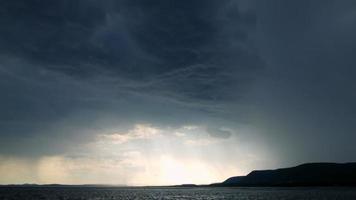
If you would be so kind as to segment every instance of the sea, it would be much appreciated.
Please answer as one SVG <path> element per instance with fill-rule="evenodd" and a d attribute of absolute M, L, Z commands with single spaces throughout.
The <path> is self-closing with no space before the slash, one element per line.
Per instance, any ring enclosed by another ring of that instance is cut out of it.
<path fill-rule="evenodd" d="M 182 188 L 166 187 L 0 187 L 0 200 L 140 200 L 152 200 L 156 199 L 163 200 L 209 200 L 218 199 L 257 200 L 356 200 L 356 188 L 338 187 L 313 187 L 304 188 L 300 187 L 292 188 L 260 188 L 248 187 L 244 188 L 204 187 L 186 187 Z"/>

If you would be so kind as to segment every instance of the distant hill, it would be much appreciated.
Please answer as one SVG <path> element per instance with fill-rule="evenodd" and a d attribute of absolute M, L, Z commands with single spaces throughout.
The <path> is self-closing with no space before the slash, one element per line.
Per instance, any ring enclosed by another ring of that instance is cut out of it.
<path fill-rule="evenodd" d="M 356 186 L 356 163 L 345 163 L 341 164 L 337 163 L 307 163 L 295 167 L 278 169 L 274 170 L 257 170 L 253 171 L 246 176 L 242 176 L 232 177 L 219 184 L 214 184 L 211 186 Z"/>

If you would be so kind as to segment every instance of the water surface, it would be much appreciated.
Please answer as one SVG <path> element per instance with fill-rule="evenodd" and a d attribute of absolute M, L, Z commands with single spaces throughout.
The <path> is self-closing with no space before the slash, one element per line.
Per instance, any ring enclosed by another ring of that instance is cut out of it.
<path fill-rule="evenodd" d="M 194 187 L 190 188 L 134 188 L 105 188 L 101 187 L 81 188 L 49 187 L 32 187 L 0 187 L 0 199 L 3 200 L 122 200 L 141 199 L 148 200 L 155 199 L 180 200 L 191 199 L 195 200 L 212 199 L 227 199 L 250 200 L 295 200 L 299 199 L 308 200 L 356 200 L 356 188 L 339 188 L 335 187 L 313 188 L 199 188 Z"/>

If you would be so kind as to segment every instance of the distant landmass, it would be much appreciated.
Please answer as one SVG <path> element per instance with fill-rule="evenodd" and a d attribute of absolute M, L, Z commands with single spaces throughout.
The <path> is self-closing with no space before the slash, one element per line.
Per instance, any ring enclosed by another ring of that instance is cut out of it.
<path fill-rule="evenodd" d="M 78 185 L 60 184 L 30 184 L 26 183 L 24 184 L 16 184 L 0 185 L 0 187 L 29 187 L 33 188 L 38 187 L 55 187 L 53 188 L 60 187 L 77 187 L 84 188 L 89 187 L 87 188 L 94 187 L 92 188 L 105 187 L 127 187 L 126 185 L 122 185 L 114 184 L 116 185 L 110 184 L 84 184 Z"/>
<path fill-rule="evenodd" d="M 221 183 L 216 183 L 208 185 L 203 185 L 187 184 L 167 186 L 140 186 L 143 187 L 186 187 L 261 187 L 274 187 L 314 186 L 356 186 L 356 162 L 351 163 L 308 163 L 288 168 L 283 168 L 272 170 L 255 170 L 244 176 L 239 176 L 231 177 Z M 30 184 L 15 185 L 0 185 L 0 187 L 131 187 L 133 186 L 119 185 L 94 184 L 74 185 L 48 184 L 41 185 L 39 184 Z"/>
<path fill-rule="evenodd" d="M 294 167 L 288 168 L 284 168 L 273 170 L 256 170 L 252 172 L 245 176 L 238 176 L 229 178 L 223 182 L 219 183 L 212 184 L 209 186 L 356 186 L 356 162 L 354 163 L 310 163 L 304 164 Z"/>

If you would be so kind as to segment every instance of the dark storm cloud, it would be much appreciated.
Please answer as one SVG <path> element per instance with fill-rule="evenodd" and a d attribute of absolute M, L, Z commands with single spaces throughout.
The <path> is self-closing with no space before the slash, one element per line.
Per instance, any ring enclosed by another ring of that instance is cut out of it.
<path fill-rule="evenodd" d="M 15 55 L 29 60 L 49 70 L 55 70 L 76 77 L 89 77 L 101 74 L 109 75 L 114 79 L 127 81 L 126 85 L 131 90 L 150 91 L 181 98 L 181 100 L 188 98 L 204 100 L 211 100 L 228 98 L 228 93 L 221 90 L 222 86 L 227 87 L 237 80 L 242 85 L 248 77 L 244 75 L 259 67 L 258 59 L 247 46 L 248 28 L 254 26 L 254 16 L 226 9 L 227 1 L 206 3 L 196 0 L 188 2 L 172 1 L 154 1 L 150 2 L 142 1 L 77 1 L 3 1 L 1 7 L 2 32 L 1 43 L 1 51 L 5 54 Z M 229 75 L 236 72 L 241 74 L 242 79 Z"/>
<path fill-rule="evenodd" d="M 355 77 L 356 73 L 355 68 L 356 59 L 353 53 L 356 47 L 355 33 L 356 13 L 356 5 L 354 1 L 275 1 L 272 3 L 260 2 L 256 8 L 258 15 L 257 31 L 261 55 L 267 64 L 266 76 L 259 84 L 252 99 L 257 105 L 255 112 L 259 113 L 255 118 L 266 132 L 267 137 L 272 147 L 277 149 L 284 161 L 292 162 L 293 164 L 305 161 L 325 161 L 329 160 L 340 161 L 356 160 L 354 153 L 355 149 L 352 141 L 356 139 L 355 131 L 356 107 L 356 93 L 352 92 L 356 89 Z M 281 145 L 274 146 L 277 142 Z"/>
<path fill-rule="evenodd" d="M 213 137 L 229 138 L 234 133 L 240 141 L 264 141 L 281 165 L 311 161 L 349 161 L 355 159 L 356 115 L 355 51 L 356 45 L 356 5 L 354 1 L 341 0 L 309 1 L 220 1 L 195 0 L 191 1 L 169 0 L 156 1 L 138 0 L 107 1 L 89 0 L 38 1 L 33 0 L 13 1 L 0 1 L 0 85 L 1 93 L 0 106 L 1 140 L 0 153 L 23 153 L 25 149 L 44 154 L 51 148 L 52 153 L 64 152 L 71 143 L 85 143 L 92 136 L 108 127 L 129 127 L 138 122 L 148 122 L 160 126 L 178 126 L 188 124 L 204 125 Z M 37 144 L 38 138 L 42 138 L 41 145 Z M 245 127 L 253 127 L 252 131 Z"/>
<path fill-rule="evenodd" d="M 25 1 L 1 1 L 0 6 L 0 16 L 1 88 L 2 92 L 1 107 L 1 131 L 6 139 L 2 141 L 2 152 L 8 151 L 21 152 L 29 146 L 35 151 L 37 138 L 43 138 L 38 151 L 44 151 L 54 144 L 62 145 L 79 133 L 73 134 L 84 128 L 90 136 L 90 130 L 114 125 L 121 121 L 120 126 L 137 121 L 148 121 L 152 123 L 174 125 L 204 121 L 204 113 L 224 112 L 226 102 L 233 102 L 245 92 L 249 84 L 255 77 L 254 73 L 262 68 L 261 61 L 251 46 L 250 35 L 255 25 L 255 16 L 251 12 L 240 12 L 238 4 L 228 1 L 206 1 L 196 0 L 187 2 L 179 1 L 153 1 L 133 0 L 111 1 L 81 0 L 47 1 L 27 0 Z M 18 149 L 9 146 L 23 146 Z M 102 117 L 107 121 L 99 122 Z M 58 150 L 53 146 L 53 152 Z M 50 141 L 54 137 L 57 141 Z"/>

